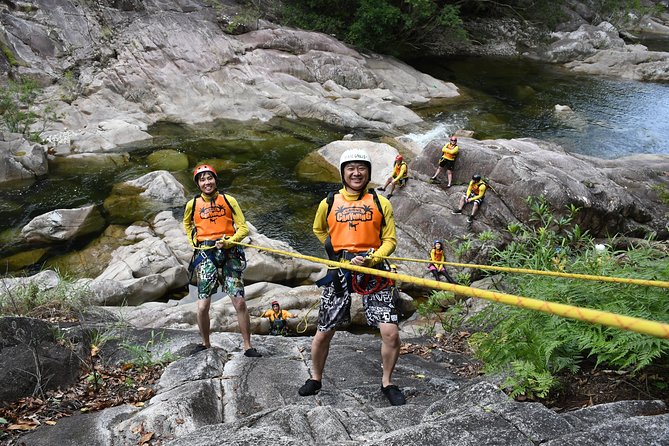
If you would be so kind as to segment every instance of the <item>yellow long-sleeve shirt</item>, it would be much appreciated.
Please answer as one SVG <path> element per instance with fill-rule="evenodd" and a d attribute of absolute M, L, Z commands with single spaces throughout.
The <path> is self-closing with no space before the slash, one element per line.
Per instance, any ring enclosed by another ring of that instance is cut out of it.
<path fill-rule="evenodd" d="M 374 266 L 384 260 L 379 256 L 388 256 L 392 254 L 396 247 L 396 230 L 391 202 L 385 197 L 380 195 L 378 196 L 385 222 L 381 231 L 381 246 L 375 251 L 375 255 L 372 258 L 370 266 Z M 320 203 L 316 213 L 313 225 L 313 232 L 323 244 L 329 235 L 329 228 L 327 220 L 327 216 L 328 207 L 327 200 L 323 199 Z M 338 191 L 346 201 L 356 201 L 359 195 L 357 192 L 353 194 L 348 193 L 344 187 Z"/>

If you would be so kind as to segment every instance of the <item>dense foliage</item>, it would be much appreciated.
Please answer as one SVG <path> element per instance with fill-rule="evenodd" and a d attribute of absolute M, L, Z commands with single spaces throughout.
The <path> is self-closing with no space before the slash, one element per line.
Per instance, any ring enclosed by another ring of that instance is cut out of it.
<path fill-rule="evenodd" d="M 568 20 L 564 7 L 572 6 L 572 2 L 565 0 L 457 0 L 453 1 L 437 0 L 344 0 L 337 2 L 322 0 L 284 0 L 278 12 L 279 21 L 290 26 L 327 33 L 357 47 L 395 55 L 415 55 L 417 51 L 456 42 L 467 38 L 464 21 L 474 22 L 481 18 L 501 18 L 506 17 L 529 22 L 536 26 L 545 26 L 551 29 L 559 23 Z M 596 23 L 605 20 L 618 24 L 631 18 L 628 13 L 633 12 L 638 16 L 667 8 L 660 5 L 651 8 L 639 0 L 593 0 L 586 3 Z"/>
<path fill-rule="evenodd" d="M 479 330 L 470 339 L 471 345 L 489 373 L 504 373 L 506 385 L 514 396 L 521 394 L 536 397 L 544 397 L 560 383 L 559 375 L 576 372 L 586 360 L 595 366 L 624 372 L 638 372 L 658 363 L 666 363 L 669 358 L 669 341 L 622 330 L 502 305 L 491 305 L 470 322 Z M 579 210 L 571 206 L 565 216 L 555 217 L 543 199 L 527 199 L 533 212 L 532 225 L 513 225 L 508 228 L 515 240 L 504 250 L 496 253 L 496 265 L 607 276 L 641 278 L 666 281 L 669 276 L 669 261 L 665 252 L 648 243 L 629 250 L 616 252 L 603 245 L 595 245 L 592 239 L 573 222 Z M 523 275 L 508 275 L 503 280 L 509 293 L 664 322 L 669 322 L 669 303 L 666 299 L 666 290 L 661 288 Z M 418 308 L 423 316 L 438 315 L 437 320 L 446 331 L 458 331 L 468 310 L 451 293 L 437 292 Z"/>
<path fill-rule="evenodd" d="M 669 341 L 620 329 L 593 324 L 513 307 L 495 304 L 488 307 L 472 320 L 481 330 L 470 339 L 478 357 L 483 360 L 487 371 L 507 374 L 506 384 L 514 395 L 522 394 L 543 397 L 558 384 L 557 375 L 562 371 L 576 372 L 587 357 L 597 365 L 613 369 L 637 372 L 654 363 L 669 360 Z M 533 225 L 519 225 L 508 228 L 515 239 L 507 248 L 496 253 L 496 264 L 511 267 L 551 270 L 583 274 L 669 281 L 669 259 L 666 253 L 653 248 L 650 243 L 625 251 L 616 252 L 605 246 L 598 246 L 572 222 L 579 209 L 570 208 L 567 217 L 556 218 L 543 199 L 529 198 L 529 203 L 533 211 Z M 504 278 L 510 293 L 538 299 L 669 323 L 669 302 L 664 288 L 518 274 Z"/>
<path fill-rule="evenodd" d="M 451 36 L 458 39 L 465 38 L 466 34 L 459 13 L 459 6 L 441 1 L 427 0 L 345 0 L 335 3 L 325 0 L 285 0 L 281 18 L 286 24 L 304 29 L 320 31 L 334 36 L 341 40 L 362 48 L 393 54 L 404 52 L 426 47 L 435 41 L 438 34 Z"/>

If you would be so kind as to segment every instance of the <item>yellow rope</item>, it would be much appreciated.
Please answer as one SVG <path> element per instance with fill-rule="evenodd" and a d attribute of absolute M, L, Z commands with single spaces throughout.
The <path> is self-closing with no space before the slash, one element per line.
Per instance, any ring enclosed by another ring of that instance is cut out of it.
<path fill-rule="evenodd" d="M 630 284 L 665 288 L 669 288 L 669 282 L 663 281 L 603 276 L 569 273 L 565 273 L 554 271 L 537 270 L 496 266 L 473 264 L 460 263 L 443 261 L 440 262 L 422 259 L 407 258 L 384 256 L 377 256 L 392 261 L 404 261 L 430 263 L 460 267 L 495 271 L 521 273 L 537 275 L 571 278 L 576 279 Z"/>
<path fill-rule="evenodd" d="M 464 295 L 543 312 L 573 319 L 619 328 L 660 338 L 669 339 L 669 324 L 597 310 L 584 308 L 497 292 L 479 289 L 401 274 L 329 260 L 303 254 L 238 242 L 229 242 L 246 247 L 301 259 L 323 264 L 333 268 L 342 268 L 361 273 L 374 275 L 391 279 Z"/>

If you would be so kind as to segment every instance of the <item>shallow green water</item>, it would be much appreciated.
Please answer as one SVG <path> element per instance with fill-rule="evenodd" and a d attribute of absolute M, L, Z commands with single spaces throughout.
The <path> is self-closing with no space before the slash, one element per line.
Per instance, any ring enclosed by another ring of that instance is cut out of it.
<path fill-rule="evenodd" d="M 338 183 L 311 182 L 297 176 L 295 170 L 298 162 L 311 152 L 351 131 L 326 127 L 318 122 L 280 120 L 263 123 L 222 122 L 190 128 L 169 124 L 157 125 L 148 130 L 155 138 L 151 146 L 130 150 L 129 164 L 118 167 L 98 167 L 88 171 L 62 172 L 53 169 L 49 176 L 34 183 L 0 188 L 0 251 L 6 256 L 11 248 L 1 240 L 11 229 L 19 229 L 36 216 L 58 208 L 73 208 L 93 203 L 100 205 L 109 194 L 114 184 L 136 178 L 152 170 L 147 157 L 156 150 L 174 149 L 187 155 L 189 167 L 172 173 L 195 195 L 196 190 L 192 182 L 191 169 L 202 160 L 214 160 L 224 166 L 220 173 L 221 187 L 238 199 L 248 220 L 267 236 L 285 241 L 305 254 L 323 256 L 322 247 L 310 231 L 317 203 L 330 191 L 339 187 Z M 438 107 L 425 107 L 418 111 L 434 128 L 429 132 L 411 135 L 420 145 L 461 128 L 474 130 L 476 138 L 508 138 L 529 136 L 558 142 L 570 151 L 607 158 L 612 158 L 639 153 L 669 153 L 669 85 L 644 83 L 598 77 L 577 76 L 558 67 L 513 59 L 461 58 L 457 59 L 426 59 L 413 61 L 414 66 L 439 78 L 457 83 L 463 96 Z M 575 113 L 558 117 L 553 110 L 555 104 L 569 105 Z M 54 251 L 65 251 L 72 247 L 61 246 Z"/>

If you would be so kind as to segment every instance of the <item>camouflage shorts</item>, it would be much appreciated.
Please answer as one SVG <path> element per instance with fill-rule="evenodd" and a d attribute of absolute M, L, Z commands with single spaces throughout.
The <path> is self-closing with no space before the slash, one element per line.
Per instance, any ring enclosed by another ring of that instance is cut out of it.
<path fill-rule="evenodd" d="M 336 293 L 334 284 L 330 283 L 324 287 L 321 298 L 319 312 L 317 330 L 322 331 L 332 330 L 351 323 L 350 311 L 351 303 L 351 292 L 345 286 L 340 293 Z M 368 325 L 375 327 L 380 323 L 399 324 L 399 312 L 397 308 L 397 295 L 394 291 L 394 287 L 388 285 L 374 293 L 362 296 L 365 315 Z M 380 277 L 370 276 L 367 285 L 368 290 L 375 287 Z M 357 274 L 358 278 L 362 278 L 363 274 Z"/>
<path fill-rule="evenodd" d="M 196 270 L 198 293 L 198 299 L 207 299 L 217 291 L 219 282 L 222 286 L 222 291 L 227 294 L 232 298 L 244 298 L 244 294 L 243 271 L 246 266 L 246 262 L 243 251 L 239 248 L 226 249 L 216 249 L 214 255 L 206 255 L 204 251 L 200 252 L 204 257 L 198 265 Z"/>

